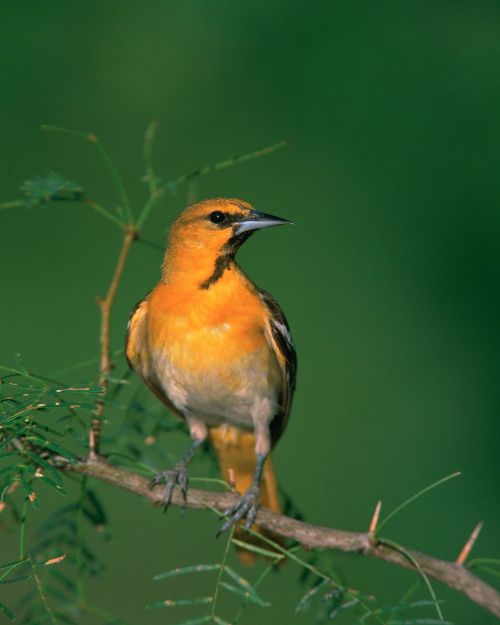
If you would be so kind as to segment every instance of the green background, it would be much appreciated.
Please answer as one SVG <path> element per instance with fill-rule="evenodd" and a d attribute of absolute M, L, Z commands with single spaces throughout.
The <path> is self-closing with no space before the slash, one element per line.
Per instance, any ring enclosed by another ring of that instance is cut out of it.
<path fill-rule="evenodd" d="M 155 155 L 158 174 L 169 180 L 203 165 L 287 139 L 292 147 L 199 180 L 199 197 L 236 196 L 252 202 L 256 208 L 294 220 L 296 227 L 259 233 L 242 249 L 238 259 L 257 284 L 274 294 L 285 310 L 296 340 L 299 358 L 298 390 L 289 427 L 274 455 L 279 480 L 312 523 L 365 531 L 378 498 L 386 512 L 428 483 L 459 469 L 464 474 L 407 509 L 384 533 L 404 544 L 453 560 L 478 519 L 486 522 L 474 555 L 498 557 L 499 479 L 498 354 L 500 155 L 500 4 L 486 1 L 353 2 L 135 1 L 40 2 L 35 0 L 0 3 L 0 71 L 1 200 L 16 199 L 21 181 L 52 169 L 78 182 L 103 205 L 115 208 L 116 194 L 92 146 L 76 138 L 39 132 L 42 122 L 95 132 L 105 144 L 127 184 L 136 213 L 146 197 L 141 151 L 144 127 L 154 116 L 162 119 Z M 57 204 L 44 209 L 0 212 L 0 265 L 3 271 L 0 316 L 0 361 L 11 365 L 17 351 L 30 369 L 46 374 L 97 354 L 98 311 L 93 299 L 106 290 L 119 245 L 119 231 L 81 204 Z M 213 538 L 217 523 L 208 513 L 171 511 L 164 516 L 133 496 L 98 487 L 109 508 L 114 537 L 112 543 L 96 543 L 110 568 L 103 579 L 90 583 L 96 600 L 136 624 L 174 623 L 186 617 L 187 611 L 144 612 L 144 605 L 157 598 L 200 594 L 196 579 L 152 583 L 151 576 L 167 568 L 217 559 L 224 545 Z M 159 275 L 161 251 L 138 244 L 133 251 L 113 314 L 112 346 L 120 348 L 129 309 L 153 286 Z M 379 562 L 341 555 L 333 559 L 349 584 L 394 602 L 416 576 Z M 248 612 L 246 623 L 312 622 L 312 615 L 295 616 L 292 610 L 301 593 L 297 569 L 289 565 L 270 579 L 262 594 L 274 600 L 272 609 Z M 458 624 L 494 623 L 493 617 L 436 583 L 445 616 Z M 161 243 L 168 224 L 185 203 L 186 189 L 164 199 L 145 230 L 148 238 Z M 0 550 L 9 551 L 13 536 L 0 533 Z M 110 419 L 118 425 L 124 417 L 118 409 Z"/>

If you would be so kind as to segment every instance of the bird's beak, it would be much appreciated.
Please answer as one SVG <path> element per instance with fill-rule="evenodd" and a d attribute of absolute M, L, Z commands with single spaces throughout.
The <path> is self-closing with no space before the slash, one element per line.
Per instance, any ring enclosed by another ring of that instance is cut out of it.
<path fill-rule="evenodd" d="M 235 234 L 240 234 L 244 232 L 269 227 L 288 224 L 293 225 L 291 221 L 258 211 L 252 210 L 248 216 L 235 224 Z"/>

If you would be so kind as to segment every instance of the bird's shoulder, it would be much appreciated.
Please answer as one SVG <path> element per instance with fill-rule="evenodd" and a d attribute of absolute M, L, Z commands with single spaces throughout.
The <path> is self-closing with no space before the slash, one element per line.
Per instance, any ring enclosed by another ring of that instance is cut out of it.
<path fill-rule="evenodd" d="M 295 380 L 296 356 L 295 346 L 289 325 L 284 313 L 276 299 L 268 292 L 260 288 L 256 287 L 256 291 L 260 300 L 266 311 L 267 331 L 273 344 L 277 356 L 280 363 L 285 365 L 293 370 L 293 384 Z"/>
<path fill-rule="evenodd" d="M 146 320 L 148 305 L 147 297 L 138 302 L 132 310 L 129 316 L 127 327 L 125 349 L 126 358 L 130 365 L 136 367 L 140 360 L 142 351 L 146 338 Z"/>

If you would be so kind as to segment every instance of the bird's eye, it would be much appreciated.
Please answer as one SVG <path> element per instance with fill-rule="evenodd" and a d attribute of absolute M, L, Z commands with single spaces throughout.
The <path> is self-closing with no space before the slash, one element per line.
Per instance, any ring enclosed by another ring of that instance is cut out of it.
<path fill-rule="evenodd" d="M 208 216 L 210 221 L 215 224 L 220 224 L 224 222 L 226 218 L 226 216 L 223 212 L 219 211 L 213 211 Z"/>

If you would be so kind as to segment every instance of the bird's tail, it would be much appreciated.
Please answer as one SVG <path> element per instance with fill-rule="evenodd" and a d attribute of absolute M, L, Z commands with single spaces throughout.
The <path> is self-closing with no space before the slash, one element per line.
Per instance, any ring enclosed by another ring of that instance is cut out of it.
<path fill-rule="evenodd" d="M 255 450 L 255 438 L 253 433 L 243 431 L 232 426 L 224 425 L 210 430 L 210 438 L 217 455 L 222 476 L 227 482 L 234 482 L 236 491 L 242 494 L 251 486 L 256 463 Z M 281 510 L 278 498 L 277 483 L 270 455 L 264 465 L 260 488 L 260 505 L 279 513 Z M 254 563 L 256 557 L 249 551 L 239 548 L 239 556 L 243 563 L 249 565 Z M 258 542 L 252 536 L 240 529 L 236 528 L 235 537 L 247 543 Z"/>

